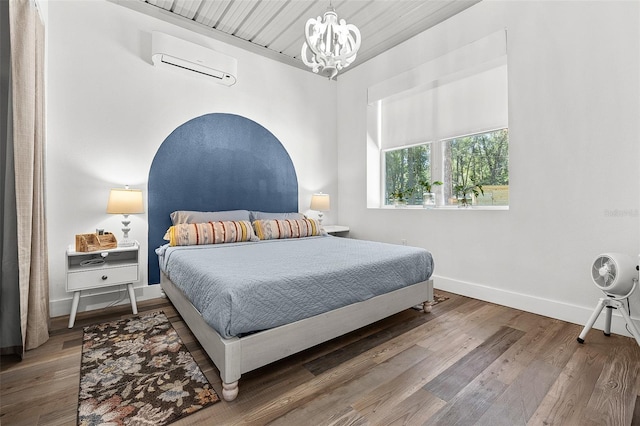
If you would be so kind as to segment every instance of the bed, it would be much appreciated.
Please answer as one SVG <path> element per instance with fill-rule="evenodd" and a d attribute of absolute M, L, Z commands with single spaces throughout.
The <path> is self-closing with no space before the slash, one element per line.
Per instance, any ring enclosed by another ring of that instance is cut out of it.
<path fill-rule="evenodd" d="M 432 257 L 425 249 L 325 236 L 319 229 L 300 238 L 247 239 L 225 244 L 169 246 L 164 238 L 168 229 L 180 226 L 171 220 L 171 213 L 178 211 L 248 214 L 251 233 L 257 225 L 256 215 L 263 214 L 263 222 L 304 221 L 298 214 L 298 183 L 293 163 L 281 143 L 265 128 L 249 119 L 231 114 L 209 114 L 190 121 L 177 128 L 161 145 L 152 163 L 148 186 L 149 235 L 149 284 L 158 283 L 221 373 L 223 399 L 232 402 L 238 395 L 238 383 L 242 374 L 344 334 L 419 304 L 429 313 L 433 298 Z M 216 264 L 217 275 L 213 276 L 207 268 Z M 204 270 L 197 270 L 188 263 L 201 265 Z M 224 282 L 232 288 L 216 287 Z M 269 301 L 270 291 L 278 296 Z M 340 292 L 345 293 L 338 298 L 332 296 Z M 201 218 L 190 223 L 201 223 Z"/>

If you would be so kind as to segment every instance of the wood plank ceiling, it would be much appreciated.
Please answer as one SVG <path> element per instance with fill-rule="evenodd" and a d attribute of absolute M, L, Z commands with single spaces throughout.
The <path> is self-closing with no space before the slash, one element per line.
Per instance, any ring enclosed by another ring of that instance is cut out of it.
<path fill-rule="evenodd" d="M 330 5 L 334 7 L 339 18 L 356 25 L 360 30 L 363 42 L 354 63 L 341 72 L 345 72 L 475 4 L 481 0 L 126 0 L 112 0 L 112 1 L 181 25 L 197 25 L 199 33 L 209 29 L 211 36 L 295 66 L 308 70 L 300 58 L 302 45 L 304 41 L 304 27 L 307 19 L 322 16 Z"/>

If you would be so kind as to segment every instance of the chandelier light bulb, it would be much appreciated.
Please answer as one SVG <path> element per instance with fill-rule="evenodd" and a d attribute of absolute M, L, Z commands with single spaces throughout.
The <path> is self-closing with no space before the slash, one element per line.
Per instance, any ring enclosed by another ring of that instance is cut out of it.
<path fill-rule="evenodd" d="M 305 39 L 301 51 L 301 57 L 303 61 L 313 72 L 325 75 L 330 79 L 335 78 L 340 70 L 348 66 L 354 61 L 361 42 L 361 36 L 357 27 L 352 24 L 347 24 L 344 19 L 338 20 L 338 15 L 331 6 L 325 13 L 323 17 L 311 18 L 307 20 L 305 27 Z"/>

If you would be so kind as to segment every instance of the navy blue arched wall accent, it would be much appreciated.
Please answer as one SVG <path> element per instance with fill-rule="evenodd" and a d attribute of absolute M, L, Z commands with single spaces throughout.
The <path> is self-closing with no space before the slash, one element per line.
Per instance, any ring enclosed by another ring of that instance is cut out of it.
<path fill-rule="evenodd" d="M 290 157 L 278 139 L 264 127 L 247 118 L 231 114 L 213 113 L 192 119 L 178 127 L 167 137 L 158 150 L 151 165 L 148 182 L 148 273 L 149 285 L 161 282 L 158 261 L 155 249 L 165 243 L 163 237 L 167 229 L 171 226 L 170 213 L 176 210 L 217 211 L 242 209 L 271 212 L 298 212 L 298 185 L 295 169 Z"/>

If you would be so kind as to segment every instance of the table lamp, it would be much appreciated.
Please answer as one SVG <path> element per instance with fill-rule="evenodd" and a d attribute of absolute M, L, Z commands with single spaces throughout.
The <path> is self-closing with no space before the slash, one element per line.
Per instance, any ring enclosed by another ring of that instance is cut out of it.
<path fill-rule="evenodd" d="M 117 188 L 111 189 L 107 207 L 107 213 L 114 214 L 121 214 L 125 217 L 122 221 L 123 227 L 123 238 L 117 245 L 124 247 L 135 245 L 135 241 L 129 239 L 128 234 L 131 229 L 127 226 L 131 223 L 128 219 L 128 214 L 135 214 L 144 213 L 142 191 L 138 189 L 129 189 L 128 186 L 124 188 Z"/>
<path fill-rule="evenodd" d="M 319 212 L 318 216 L 319 216 L 318 220 L 319 224 L 322 224 L 323 214 L 324 211 L 330 211 L 330 195 L 322 193 L 312 194 L 310 209 L 315 210 Z"/>

